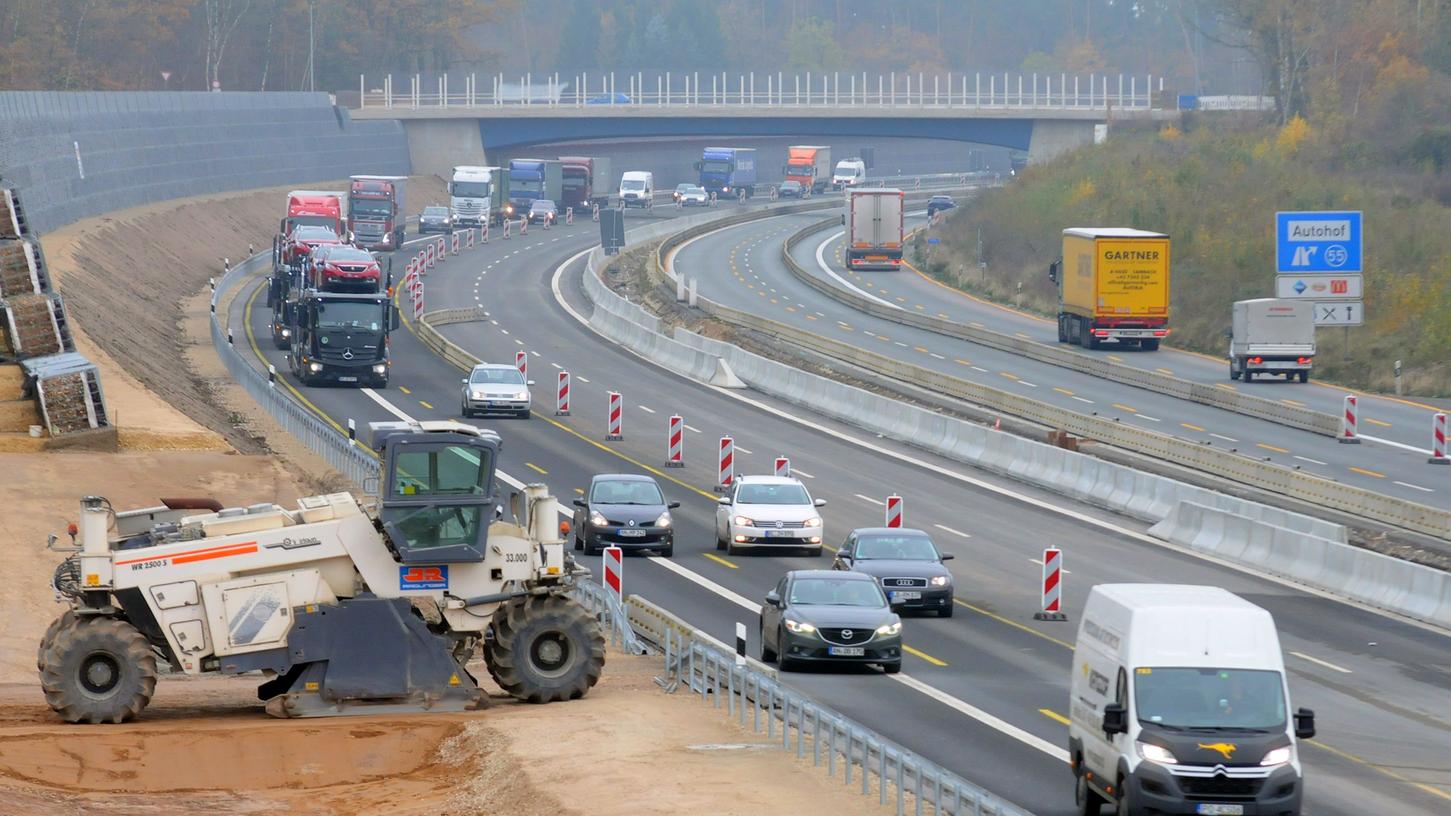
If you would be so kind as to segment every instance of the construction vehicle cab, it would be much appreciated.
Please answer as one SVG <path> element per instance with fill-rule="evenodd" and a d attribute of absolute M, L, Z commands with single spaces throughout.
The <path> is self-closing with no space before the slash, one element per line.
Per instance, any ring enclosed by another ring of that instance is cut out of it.
<path fill-rule="evenodd" d="M 559 528 L 560 505 L 542 484 L 526 486 L 512 522 L 496 518 L 494 471 L 500 445 L 498 435 L 459 422 L 372 422 L 372 446 L 381 453 L 378 507 L 365 509 L 347 492 L 305 498 L 293 510 L 267 503 L 227 509 L 211 499 L 163 499 L 161 506 L 118 512 L 102 497 L 86 496 L 68 557 L 57 568 L 52 585 L 70 606 L 44 633 L 36 660 L 48 704 L 68 722 L 124 722 L 141 714 L 155 691 L 158 658 L 183 674 L 260 672 L 269 679 L 257 689 L 270 715 L 292 717 L 361 713 L 470 710 L 488 704 L 467 666 L 478 649 L 490 674 L 505 692 L 533 703 L 577 699 L 598 681 L 604 662 L 603 636 L 596 621 L 568 594 L 581 570 L 567 559 Z"/>

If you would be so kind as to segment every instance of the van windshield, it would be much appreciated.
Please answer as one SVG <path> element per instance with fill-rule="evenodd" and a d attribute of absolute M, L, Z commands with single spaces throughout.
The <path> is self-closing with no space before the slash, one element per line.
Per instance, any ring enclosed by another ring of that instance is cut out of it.
<path fill-rule="evenodd" d="M 1196 729 L 1246 729 L 1272 731 L 1285 729 L 1286 704 L 1281 675 L 1276 671 L 1235 669 L 1139 667 L 1135 671 L 1135 704 L 1140 722 L 1171 728 Z"/>

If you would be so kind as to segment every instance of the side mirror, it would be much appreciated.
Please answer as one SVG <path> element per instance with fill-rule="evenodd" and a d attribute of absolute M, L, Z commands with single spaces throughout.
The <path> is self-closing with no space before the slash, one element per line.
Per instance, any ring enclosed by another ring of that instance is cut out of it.
<path fill-rule="evenodd" d="M 719 505 L 728 506 L 732 503 L 730 497 L 721 497 L 717 500 Z"/>
<path fill-rule="evenodd" d="M 1060 276 L 1062 265 L 1062 260 L 1060 259 L 1051 263 L 1048 269 L 1048 276 L 1051 282 L 1056 283 L 1058 282 Z"/>
<path fill-rule="evenodd" d="M 951 553 L 942 553 L 940 560 L 945 561 L 954 559 L 955 555 Z"/>
<path fill-rule="evenodd" d="M 1298 739 L 1310 739 L 1316 735 L 1315 716 L 1313 710 L 1301 706 L 1294 715 L 1295 735 Z"/>
<path fill-rule="evenodd" d="M 852 557 L 851 553 L 845 550 L 841 550 L 836 555 L 836 559 L 840 561 L 847 562 L 851 561 Z"/>
<path fill-rule="evenodd" d="M 396 306 L 390 306 L 390 330 L 396 330 L 400 328 L 401 324 L 401 314 L 399 308 Z"/>
<path fill-rule="evenodd" d="M 584 499 L 580 498 L 575 498 L 572 503 L 574 506 L 582 508 L 587 508 L 587 503 Z"/>
<path fill-rule="evenodd" d="M 1128 729 L 1127 712 L 1124 706 L 1118 703 L 1110 703 L 1104 706 L 1103 719 L 1103 730 L 1106 736 L 1112 736 L 1116 734 L 1126 733 Z"/>
<path fill-rule="evenodd" d="M 675 509 L 681 507 L 681 502 L 677 501 L 669 501 L 667 504 L 667 509 Z"/>
<path fill-rule="evenodd" d="M 461 384 L 466 385 L 468 385 L 469 381 L 468 378 L 462 378 L 461 380 Z"/>
<path fill-rule="evenodd" d="M 818 498 L 814 500 L 813 505 L 816 507 L 823 507 L 827 505 L 827 500 Z"/>
<path fill-rule="evenodd" d="M 781 599 L 779 594 L 774 590 L 770 590 L 765 597 L 765 602 L 769 605 L 775 607 L 779 607 L 781 603 Z"/>

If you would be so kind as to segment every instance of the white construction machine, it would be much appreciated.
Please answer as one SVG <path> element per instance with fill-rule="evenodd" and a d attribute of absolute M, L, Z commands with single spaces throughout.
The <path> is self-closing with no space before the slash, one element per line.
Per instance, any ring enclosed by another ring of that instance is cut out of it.
<path fill-rule="evenodd" d="M 472 710 L 488 702 L 465 666 L 479 646 L 494 681 L 514 697 L 536 703 L 577 699 L 598 681 L 604 662 L 604 639 L 597 621 L 567 593 L 582 570 L 566 559 L 556 501 L 541 484 L 525 487 L 523 514 L 511 495 L 516 523 L 505 522 L 495 497 L 494 472 L 501 441 L 495 433 L 452 421 L 371 423 L 372 445 L 381 455 L 379 505 L 365 510 L 347 492 L 303 498 L 292 511 L 270 503 L 223 510 L 214 500 L 164 500 L 162 507 L 118 512 L 102 497 L 82 498 L 80 523 L 70 530 L 69 555 L 56 569 L 54 588 L 71 604 L 41 639 L 38 661 L 46 702 L 68 722 L 117 723 L 136 718 L 153 696 L 159 659 L 181 674 L 260 672 L 268 678 L 257 690 L 269 713 L 281 717 Z"/>

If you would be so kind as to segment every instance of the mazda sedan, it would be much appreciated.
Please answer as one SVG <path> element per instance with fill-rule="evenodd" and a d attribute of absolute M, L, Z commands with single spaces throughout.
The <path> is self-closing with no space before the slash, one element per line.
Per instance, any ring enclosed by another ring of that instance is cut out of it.
<path fill-rule="evenodd" d="M 657 482 L 649 476 L 629 474 L 603 474 L 594 476 L 585 497 L 574 499 L 574 548 L 594 555 L 606 546 L 616 546 L 629 550 L 651 550 L 666 558 L 673 556 L 674 526 L 670 511 L 680 506 L 679 502 L 666 500 Z"/>
<path fill-rule="evenodd" d="M 888 674 L 900 672 L 902 651 L 901 620 L 891 609 L 881 589 L 870 576 L 860 573 L 823 570 L 789 571 L 766 596 L 760 615 L 759 632 L 762 661 L 778 661 L 781 670 L 788 671 L 809 663 L 861 663 L 878 665 Z"/>
<path fill-rule="evenodd" d="M 882 588 L 895 610 L 935 611 L 939 617 L 951 617 L 954 609 L 954 588 L 952 575 L 943 562 L 952 559 L 952 555 L 939 552 L 928 534 L 921 530 L 902 528 L 863 528 L 852 531 L 837 553 L 833 565 L 834 569 L 858 572 L 874 578 Z"/>

